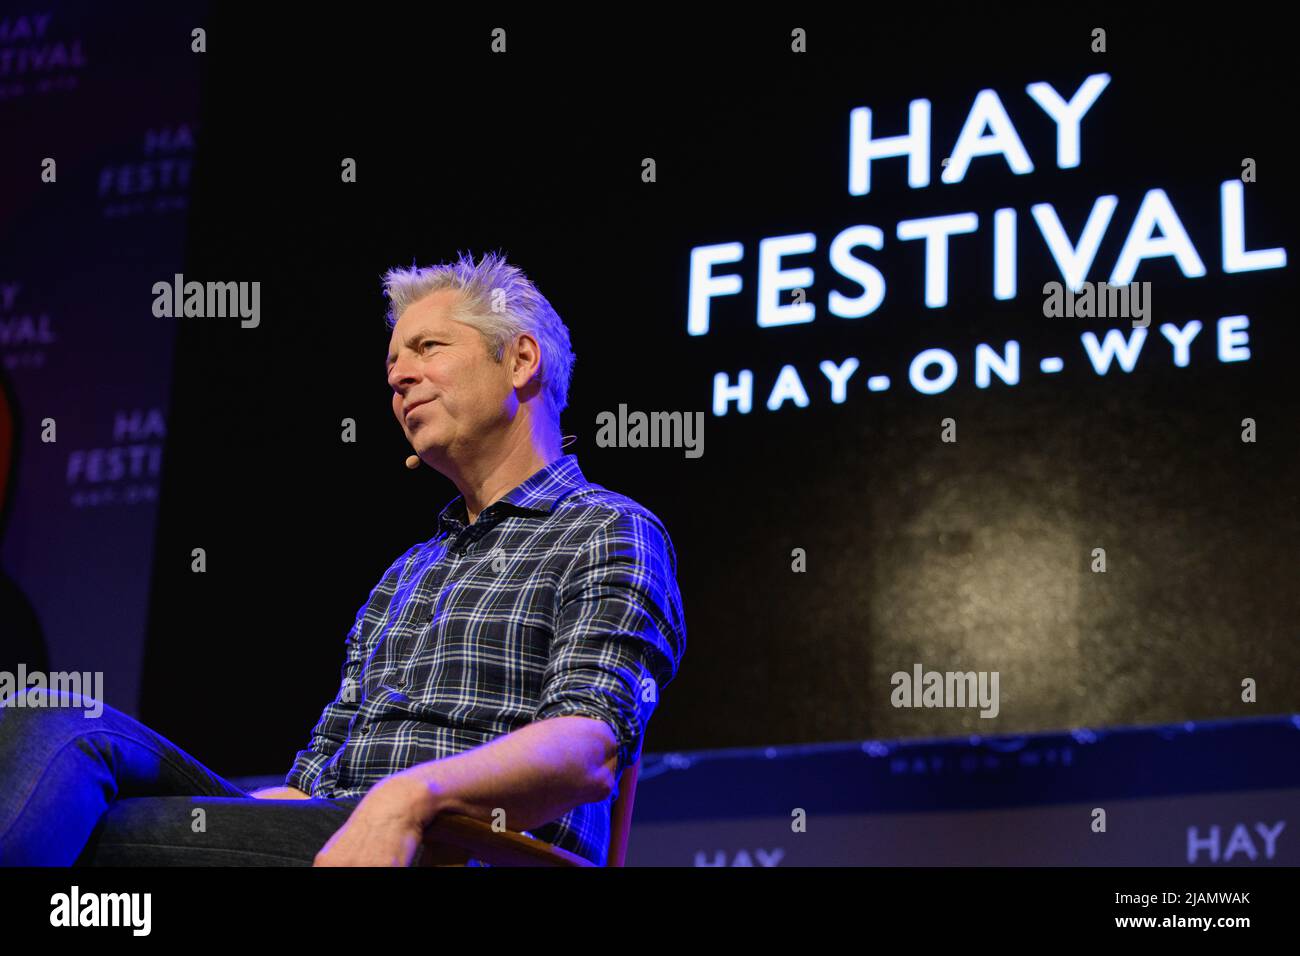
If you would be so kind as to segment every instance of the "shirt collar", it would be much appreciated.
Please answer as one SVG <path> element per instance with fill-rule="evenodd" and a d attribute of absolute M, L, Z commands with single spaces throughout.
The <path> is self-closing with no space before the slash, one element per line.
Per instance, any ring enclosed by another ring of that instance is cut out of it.
<path fill-rule="evenodd" d="M 549 514 L 556 504 L 574 491 L 587 486 L 587 482 L 578 465 L 576 454 L 566 454 L 538 471 L 493 503 L 480 514 L 478 521 L 509 513 L 519 513 L 539 515 Z M 457 530 L 467 525 L 468 515 L 463 495 L 458 495 L 442 508 L 437 519 L 438 531 Z"/>

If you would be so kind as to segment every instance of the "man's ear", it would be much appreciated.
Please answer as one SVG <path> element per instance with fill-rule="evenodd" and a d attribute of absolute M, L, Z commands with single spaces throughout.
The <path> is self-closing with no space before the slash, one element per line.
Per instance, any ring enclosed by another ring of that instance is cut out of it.
<path fill-rule="evenodd" d="M 540 347 L 536 339 L 528 333 L 522 333 L 515 338 L 512 377 L 512 382 L 516 388 L 522 387 L 537 377 L 541 369 L 541 356 Z"/>

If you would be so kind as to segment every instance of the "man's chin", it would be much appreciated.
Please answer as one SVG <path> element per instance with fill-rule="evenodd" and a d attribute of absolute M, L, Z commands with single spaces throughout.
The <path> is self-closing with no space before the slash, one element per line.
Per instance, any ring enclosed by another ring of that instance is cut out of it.
<path fill-rule="evenodd" d="M 422 442 L 412 446 L 414 453 L 423 461 L 427 463 L 434 463 L 445 459 L 446 451 L 445 446 L 437 443 L 429 442 Z"/>

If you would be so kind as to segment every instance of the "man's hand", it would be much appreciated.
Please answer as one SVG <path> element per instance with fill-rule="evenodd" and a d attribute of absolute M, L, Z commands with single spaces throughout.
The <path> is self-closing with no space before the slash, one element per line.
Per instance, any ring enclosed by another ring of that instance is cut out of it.
<path fill-rule="evenodd" d="M 259 799 L 311 799 L 310 795 L 294 787 L 284 786 L 272 787 L 250 792 L 249 796 Z"/>
<path fill-rule="evenodd" d="M 429 784 L 419 776 L 404 771 L 385 778 L 371 788 L 343 825 L 315 856 L 313 866 L 411 866 L 420 856 L 425 831 L 434 816 L 427 809 L 430 802 Z"/>

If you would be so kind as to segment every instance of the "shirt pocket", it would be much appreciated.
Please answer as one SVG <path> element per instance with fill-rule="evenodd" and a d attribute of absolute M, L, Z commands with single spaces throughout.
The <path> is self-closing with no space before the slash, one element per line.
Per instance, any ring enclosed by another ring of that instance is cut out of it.
<path fill-rule="evenodd" d="M 551 633 L 537 617 L 516 612 L 485 617 L 477 613 L 452 613 L 435 622 L 409 670 L 420 702 L 449 707 L 462 716 L 473 717 L 473 725 L 479 728 L 517 722 L 519 714 L 536 706 L 549 656 Z"/>

